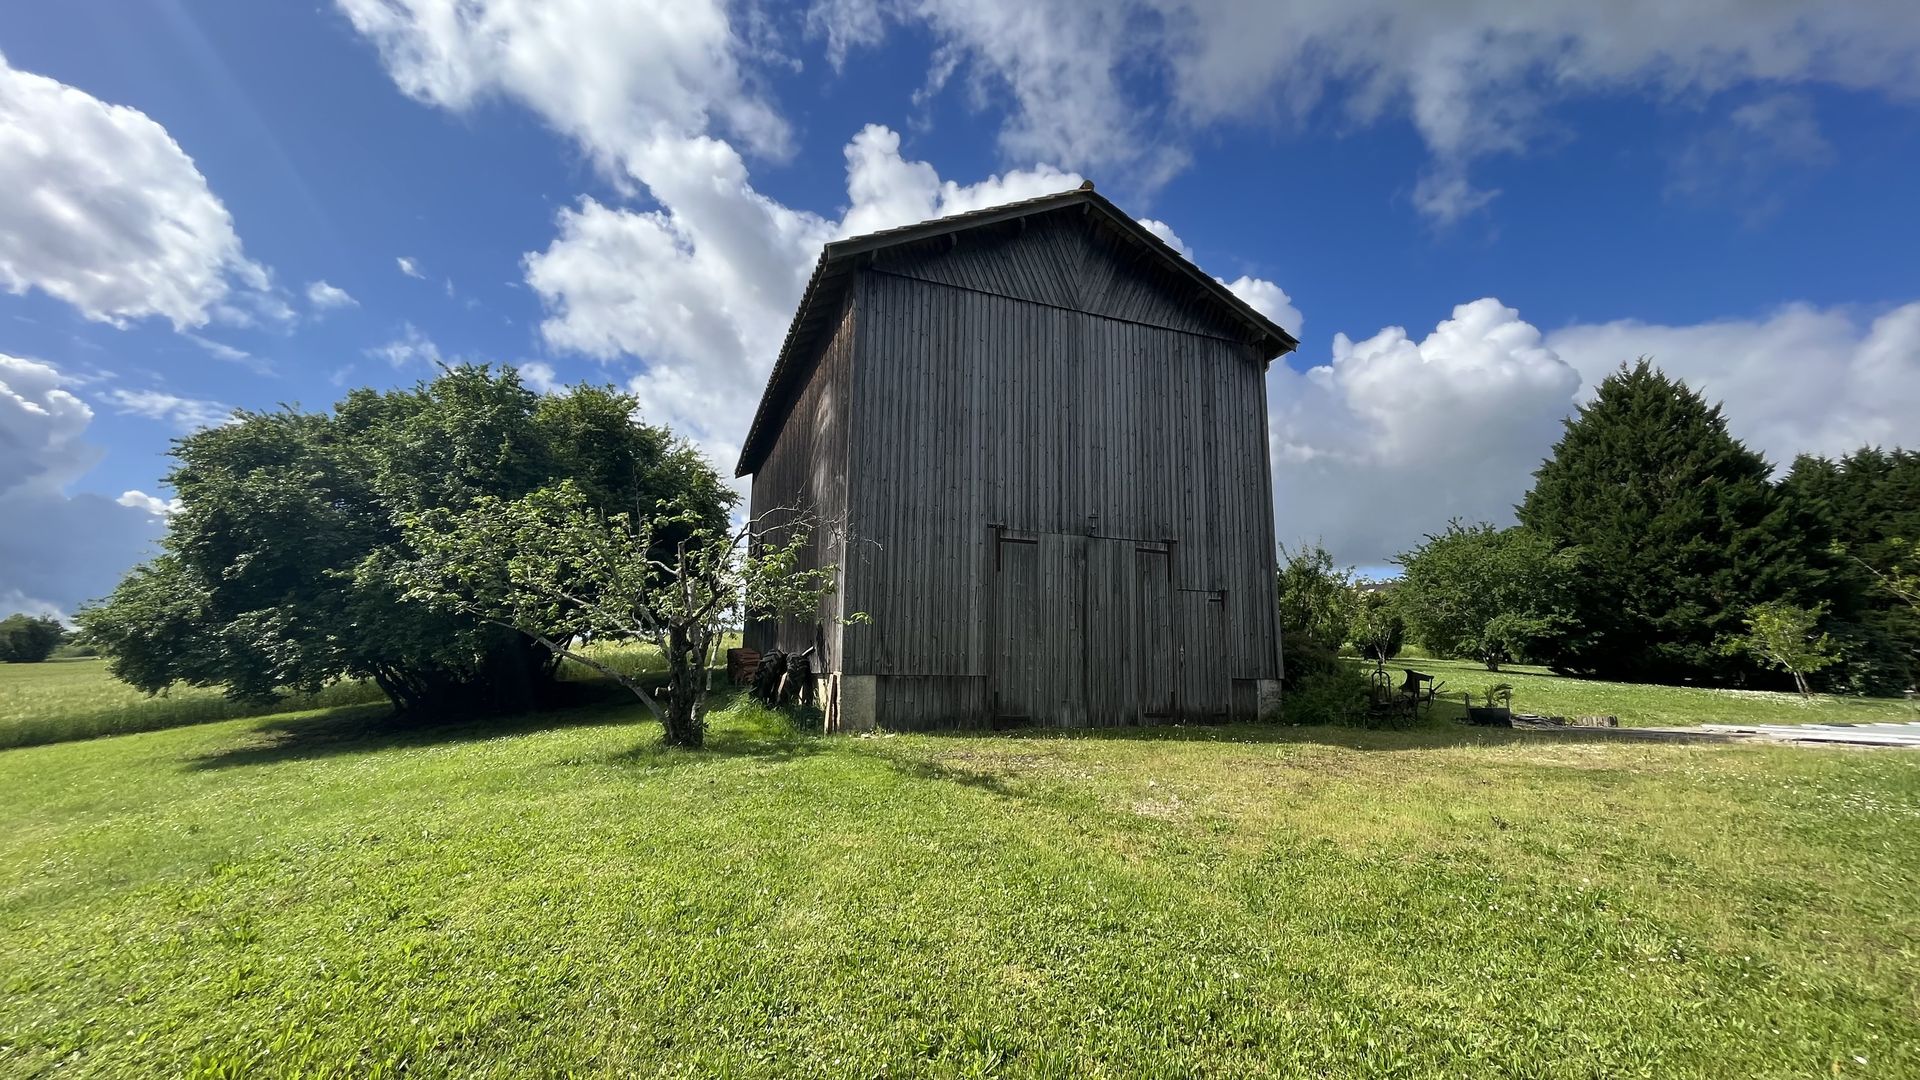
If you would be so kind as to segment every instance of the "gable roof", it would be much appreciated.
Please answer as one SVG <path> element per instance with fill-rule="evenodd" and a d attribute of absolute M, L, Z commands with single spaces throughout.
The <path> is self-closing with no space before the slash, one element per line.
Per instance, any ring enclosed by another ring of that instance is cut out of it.
<path fill-rule="evenodd" d="M 778 433 L 782 404 L 805 374 L 805 365 L 819 345 L 823 334 L 830 334 L 855 273 L 879 252 L 1079 206 L 1123 240 L 1151 254 L 1246 331 L 1248 343 L 1259 346 L 1266 362 L 1297 347 L 1299 341 L 1093 189 L 1089 181 L 1080 188 L 829 242 L 822 249 L 775 363 L 743 446 L 735 477 L 746 476 L 758 470 Z"/>

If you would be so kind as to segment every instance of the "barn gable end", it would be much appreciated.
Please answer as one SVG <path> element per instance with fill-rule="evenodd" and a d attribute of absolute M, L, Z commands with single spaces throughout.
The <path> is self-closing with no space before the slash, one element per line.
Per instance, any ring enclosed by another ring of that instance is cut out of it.
<path fill-rule="evenodd" d="M 754 472 L 753 511 L 799 504 L 846 532 L 817 541 L 809 558 L 841 566 L 841 587 L 815 620 L 752 624 L 747 641 L 754 648 L 824 649 L 828 729 L 1029 723 L 1074 726 L 1213 719 L 1266 712 L 1278 691 L 1280 641 L 1273 599 L 1274 547 L 1264 365 L 1293 340 L 1091 192 L 1073 192 L 828 246 L 743 450 L 741 470 Z M 853 611 L 871 621 L 839 625 Z"/>
<path fill-rule="evenodd" d="M 1077 207 L 876 253 L 871 265 L 873 270 L 1130 322 L 1244 342 L 1247 329 L 1219 304 L 1196 301 L 1191 286 L 1153 254 L 1091 223 Z"/>

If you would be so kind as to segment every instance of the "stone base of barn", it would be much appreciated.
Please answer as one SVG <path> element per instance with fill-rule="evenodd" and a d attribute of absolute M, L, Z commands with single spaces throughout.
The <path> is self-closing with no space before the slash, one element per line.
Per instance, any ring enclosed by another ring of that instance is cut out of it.
<path fill-rule="evenodd" d="M 1079 723 L 1053 724 L 1022 717 L 1007 718 L 994 715 L 985 675 L 868 675 L 833 672 L 822 676 L 820 689 L 825 733 L 860 734 L 877 730 L 908 731 L 1007 728 L 1035 726 L 1113 726 L 1176 723 L 1273 722 L 1281 718 L 1281 683 L 1277 679 L 1234 679 L 1231 711 L 1191 716 L 1170 715 L 1120 719 L 1120 725 Z"/>
<path fill-rule="evenodd" d="M 1256 710 L 1258 719 L 1262 722 L 1276 722 L 1281 719 L 1282 703 L 1282 692 L 1280 680 L 1263 680 L 1256 681 Z"/>
<path fill-rule="evenodd" d="M 824 697 L 824 730 L 829 733 L 859 734 L 874 731 L 876 726 L 876 709 L 877 677 L 869 675 L 846 675 L 835 673 L 827 676 Z"/>

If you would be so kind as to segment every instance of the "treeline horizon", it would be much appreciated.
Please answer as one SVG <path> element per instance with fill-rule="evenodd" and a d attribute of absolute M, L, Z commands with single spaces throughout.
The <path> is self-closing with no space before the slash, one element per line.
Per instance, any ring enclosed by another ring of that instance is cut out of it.
<path fill-rule="evenodd" d="M 1563 673 L 1626 681 L 1772 687 L 1791 685 L 1793 674 L 1756 645 L 1756 627 L 1785 612 L 1800 620 L 1797 647 L 1816 662 L 1812 685 L 1839 694 L 1892 695 L 1914 685 L 1920 661 L 1920 451 L 1866 446 L 1837 458 L 1801 453 L 1778 479 L 1766 459 L 1730 434 L 1723 409 L 1644 359 L 1618 368 L 1570 418 L 1506 528 L 1455 520 L 1394 560 L 1402 571 L 1375 601 L 1355 592 L 1344 613 L 1294 627 L 1311 648 L 1374 647 L 1394 625 L 1436 655 L 1541 664 Z M 1313 560 L 1337 574 L 1322 550 Z M 1302 546 L 1293 561 L 1319 550 Z"/>

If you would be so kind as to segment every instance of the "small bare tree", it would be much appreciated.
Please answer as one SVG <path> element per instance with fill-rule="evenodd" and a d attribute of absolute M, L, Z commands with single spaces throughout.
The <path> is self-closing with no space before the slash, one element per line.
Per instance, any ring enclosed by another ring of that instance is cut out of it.
<path fill-rule="evenodd" d="M 813 612 L 834 587 L 837 567 L 801 568 L 799 559 L 814 524 L 805 515 L 783 509 L 779 542 L 755 544 L 755 520 L 728 531 L 703 530 L 695 516 L 664 507 L 658 516 L 602 515 L 569 483 L 510 500 L 484 498 L 465 511 L 434 510 L 402 519 L 416 558 L 396 572 L 408 598 L 523 633 L 554 654 L 583 664 L 626 687 L 663 726 L 668 744 L 698 748 L 705 738 L 704 709 L 715 648 L 730 612 L 777 617 Z M 579 647 L 584 640 L 641 639 L 661 649 L 670 673 L 664 701 L 641 682 Z M 655 540 L 676 535 L 671 557 L 663 557 Z"/>

